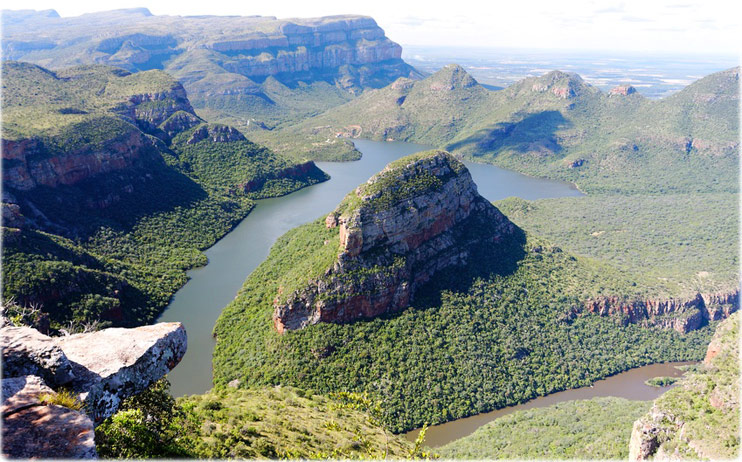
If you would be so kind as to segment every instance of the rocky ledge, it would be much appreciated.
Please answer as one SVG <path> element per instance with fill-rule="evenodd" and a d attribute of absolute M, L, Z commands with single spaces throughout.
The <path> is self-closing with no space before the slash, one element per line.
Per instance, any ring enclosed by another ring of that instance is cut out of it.
<path fill-rule="evenodd" d="M 3 376 L 2 386 L 3 440 L 3 457 L 14 458 L 95 458 L 94 427 L 117 410 L 123 399 L 141 392 L 176 366 L 185 353 L 187 346 L 185 328 L 179 323 L 160 323 L 132 329 L 112 328 L 96 332 L 59 337 L 48 337 L 31 328 L 6 326 L 1 329 Z M 79 403 L 76 409 L 56 404 L 56 397 L 62 385 L 74 395 Z"/>
<path fill-rule="evenodd" d="M 671 328 L 681 333 L 685 333 L 699 328 L 711 320 L 715 321 L 727 318 L 733 313 L 739 310 L 739 288 L 728 292 L 712 294 L 697 294 L 693 297 L 685 298 L 649 299 L 624 300 L 618 297 L 603 297 L 587 300 L 584 305 L 586 311 L 604 316 L 609 315 L 619 317 L 625 325 L 630 323 L 667 328 Z"/>
<path fill-rule="evenodd" d="M 465 166 L 448 153 L 441 151 L 431 151 L 403 158 L 388 165 L 384 170 L 350 193 L 336 209 L 326 217 L 325 224 L 328 228 L 339 228 L 339 254 L 334 264 L 318 279 L 309 281 L 304 289 L 288 294 L 279 293 L 274 302 L 273 322 L 277 331 L 300 329 L 319 322 L 333 322 L 342 323 L 401 310 L 410 304 L 417 289 L 430 280 L 433 275 L 446 268 L 465 264 L 474 245 L 495 244 L 517 229 L 494 206 L 478 194 L 476 186 Z M 466 232 L 473 228 L 486 229 L 485 233 Z"/>

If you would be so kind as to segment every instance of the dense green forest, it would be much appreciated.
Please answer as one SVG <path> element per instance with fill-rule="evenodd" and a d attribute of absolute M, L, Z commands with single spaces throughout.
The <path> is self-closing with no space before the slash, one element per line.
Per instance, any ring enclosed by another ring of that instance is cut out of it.
<path fill-rule="evenodd" d="M 279 336 L 272 328 L 273 301 L 278 291 L 278 281 L 295 267 L 319 256 L 327 238 L 322 220 L 292 230 L 276 242 L 268 259 L 251 274 L 234 302 L 225 309 L 216 325 L 217 344 L 214 357 L 215 386 L 220 387 L 237 378 L 242 388 L 276 384 L 308 387 L 323 393 L 338 391 L 367 392 L 383 403 L 385 424 L 396 432 L 449 420 L 521 402 L 559 390 L 587 385 L 598 379 L 629 368 L 660 361 L 701 359 L 713 326 L 682 335 L 674 331 L 623 325 L 619 319 L 577 314 L 582 297 L 608 291 L 627 295 L 642 289 L 631 280 L 595 260 L 574 257 L 543 240 L 520 233 L 497 246 L 485 246 L 472 252 L 473 258 L 466 267 L 440 273 L 421 291 L 411 307 L 400 313 L 343 325 L 322 323 Z"/>
<path fill-rule="evenodd" d="M 651 401 L 632 401 L 620 398 L 594 398 L 589 400 L 569 401 L 544 408 L 517 411 L 497 419 L 479 428 L 472 434 L 437 449 L 442 458 L 461 459 L 627 459 L 629 451 L 629 442 L 633 422 L 647 412 L 651 406 Z"/>

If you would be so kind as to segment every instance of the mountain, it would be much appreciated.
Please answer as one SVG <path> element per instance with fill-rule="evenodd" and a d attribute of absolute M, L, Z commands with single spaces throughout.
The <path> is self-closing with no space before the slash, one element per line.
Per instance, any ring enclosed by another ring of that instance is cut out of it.
<path fill-rule="evenodd" d="M 422 81 L 399 80 L 383 89 L 369 91 L 360 97 L 287 129 L 284 133 L 260 135 L 260 140 L 278 147 L 287 140 L 298 139 L 293 148 L 312 158 L 340 157 L 337 146 L 325 152 L 319 140 L 348 137 L 412 141 L 446 149 L 457 155 L 479 162 L 489 162 L 529 174 L 575 182 L 588 193 L 664 193 L 737 191 L 739 67 L 705 77 L 673 96 L 657 101 L 647 99 L 634 89 L 620 87 L 606 94 L 586 83 L 576 74 L 554 71 L 539 77 L 528 78 L 500 91 L 489 91 L 480 85 L 459 66 L 449 65 Z M 346 158 L 352 147 L 343 143 Z"/>
<path fill-rule="evenodd" d="M 646 415 L 635 422 L 631 436 L 629 459 L 633 461 L 650 459 L 661 460 L 733 459 L 738 457 L 740 444 L 739 429 L 740 410 L 739 405 L 739 315 L 736 314 L 719 325 L 709 346 L 703 363 L 684 377 L 679 386 L 660 396 Z"/>
<path fill-rule="evenodd" d="M 716 321 L 712 318 L 682 333 L 666 320 L 693 317 L 697 307 L 677 305 L 630 320 L 618 313 L 592 313 L 589 301 L 603 294 L 620 294 L 631 299 L 654 293 L 651 285 L 596 259 L 577 257 L 551 243 L 522 230 L 480 198 L 466 168 L 448 153 L 432 151 L 401 158 L 349 194 L 333 213 L 288 232 L 273 247 L 269 256 L 248 278 L 235 300 L 223 310 L 215 328 L 214 378 L 217 389 L 231 382 L 247 388 L 269 385 L 292 385 L 326 393 L 340 391 L 366 392 L 383 404 L 384 421 L 394 432 L 445 421 L 529 400 L 536 396 L 588 384 L 607 375 L 651 362 L 700 358 Z"/>
<path fill-rule="evenodd" d="M 401 76 L 417 78 L 421 75 L 401 59 L 401 47 L 387 38 L 373 19 L 365 16 L 349 15 L 298 19 L 252 16 L 154 16 L 147 9 L 126 9 L 61 18 L 47 12 L 5 11 L 3 15 L 3 59 L 28 61 L 55 69 L 80 64 L 107 64 L 133 71 L 163 69 L 183 83 L 193 104 L 209 118 L 241 123 L 240 127 L 247 128 L 250 121 L 271 126 L 287 118 L 303 117 L 344 102 L 366 89 L 383 87 Z"/>
<path fill-rule="evenodd" d="M 233 127 L 207 123 L 195 114 L 181 84 L 162 71 L 146 71 L 133 74 L 121 69 L 104 66 L 83 66 L 54 72 L 28 63 L 4 62 L 3 67 L 3 298 L 10 315 L 27 317 L 44 330 L 65 328 L 71 322 L 80 324 L 99 322 L 130 326 L 151 322 L 185 280 L 185 270 L 206 261 L 201 251 L 212 244 L 249 213 L 254 199 L 284 194 L 328 178 L 312 162 L 296 163 L 253 143 Z"/>

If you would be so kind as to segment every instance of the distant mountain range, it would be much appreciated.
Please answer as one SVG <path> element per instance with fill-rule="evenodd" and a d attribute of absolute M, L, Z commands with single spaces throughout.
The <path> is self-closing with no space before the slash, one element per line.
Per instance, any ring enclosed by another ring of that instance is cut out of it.
<path fill-rule="evenodd" d="M 55 69 L 80 64 L 107 64 L 133 71 L 163 69 L 182 82 L 196 108 L 248 119 L 256 118 L 262 122 L 275 123 L 287 115 L 300 116 L 339 104 L 368 88 L 380 88 L 400 77 L 420 77 L 419 73 L 401 59 L 401 47 L 386 37 L 383 31 L 371 17 L 353 15 L 281 20 L 274 17 L 206 16 L 157 16 L 142 8 L 86 14 L 77 17 L 61 18 L 53 11 L 3 11 L 3 59 L 23 60 Z"/>
<path fill-rule="evenodd" d="M 401 78 L 385 88 L 366 92 L 358 98 L 290 128 L 295 138 L 318 140 L 349 137 L 411 141 L 448 149 L 454 153 L 476 161 L 490 162 L 527 173 L 573 181 L 586 191 L 662 192 L 737 190 L 739 67 L 705 77 L 673 96 L 660 100 L 647 100 L 631 86 L 621 85 L 606 93 L 586 83 L 576 74 L 554 71 L 537 78 L 528 78 L 500 91 L 490 91 L 481 86 L 459 65 L 449 65 L 422 81 Z M 321 152 L 306 150 L 308 156 L 321 157 Z"/>

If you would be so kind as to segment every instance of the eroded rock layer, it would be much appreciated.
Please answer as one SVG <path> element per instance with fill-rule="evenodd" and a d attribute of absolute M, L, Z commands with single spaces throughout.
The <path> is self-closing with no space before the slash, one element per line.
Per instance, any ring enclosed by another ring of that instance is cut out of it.
<path fill-rule="evenodd" d="M 674 329 L 682 334 L 697 329 L 708 322 L 727 318 L 731 314 L 739 310 L 739 289 L 731 291 L 713 294 L 704 294 L 698 293 L 695 297 L 681 298 L 634 300 L 623 300 L 618 297 L 602 297 L 585 301 L 585 311 L 601 315 L 619 316 L 625 324 L 633 323 Z"/>
<path fill-rule="evenodd" d="M 301 328 L 320 322 L 348 322 L 362 318 L 369 318 L 400 310 L 408 306 L 413 299 L 415 291 L 441 270 L 466 263 L 474 245 L 494 245 L 516 229 L 498 210 L 479 194 L 466 167 L 447 152 L 432 151 L 407 157 L 393 163 L 352 192 L 343 201 L 325 220 L 327 228 L 339 227 L 339 253 L 336 261 L 319 279 L 310 281 L 305 288 L 290 294 L 278 294 L 274 304 L 274 325 L 279 332 Z M 485 229 L 484 234 L 471 231 Z"/>

